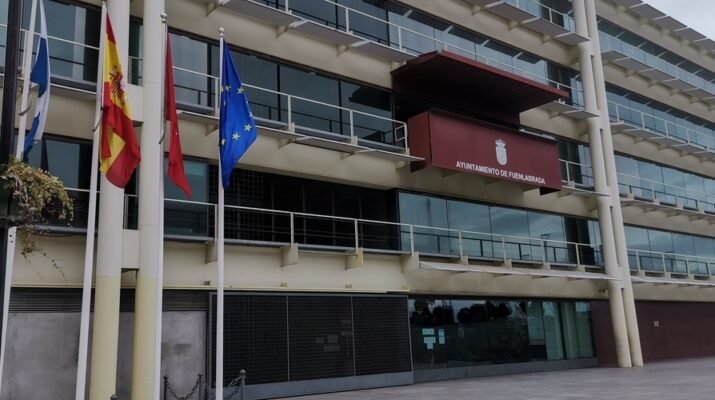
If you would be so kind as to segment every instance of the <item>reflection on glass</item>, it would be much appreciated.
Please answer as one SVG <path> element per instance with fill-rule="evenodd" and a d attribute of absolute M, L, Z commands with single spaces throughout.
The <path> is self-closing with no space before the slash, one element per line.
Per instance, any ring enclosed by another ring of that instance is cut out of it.
<path fill-rule="evenodd" d="M 436 369 L 462 367 L 491 363 L 495 364 L 541 360 L 561 360 L 567 353 L 569 358 L 586 358 L 594 356 L 591 333 L 589 304 L 585 302 L 530 301 L 467 299 L 445 299 L 420 297 L 409 300 L 409 315 L 412 339 L 413 363 L 415 369 Z M 570 317 L 561 319 L 562 313 L 570 313 Z"/>

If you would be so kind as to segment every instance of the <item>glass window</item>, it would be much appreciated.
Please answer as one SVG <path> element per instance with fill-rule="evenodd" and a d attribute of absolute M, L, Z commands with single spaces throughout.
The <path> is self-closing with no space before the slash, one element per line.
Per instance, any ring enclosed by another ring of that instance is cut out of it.
<path fill-rule="evenodd" d="M 310 129 L 314 133 L 322 132 L 326 134 L 332 133 L 341 134 L 341 113 L 335 106 L 340 104 L 339 89 L 338 81 L 315 73 L 281 65 L 279 69 L 280 73 L 280 91 L 289 94 L 305 98 L 311 100 L 292 99 L 292 120 L 298 126 Z M 287 108 L 281 111 L 287 114 Z M 284 116 L 281 120 L 288 120 Z M 329 105 L 320 104 L 319 102 L 325 103 Z"/>
<path fill-rule="evenodd" d="M 100 13 L 98 8 L 85 8 L 77 5 L 54 1 L 46 1 L 45 5 L 47 17 L 47 28 L 49 39 L 50 64 L 53 77 L 65 79 L 75 84 L 96 85 L 97 74 L 98 46 L 100 34 Z M 30 2 L 25 2 L 25 9 L 23 13 L 23 28 L 29 28 Z M 7 20 L 6 11 L 7 6 L 4 6 L 2 12 L 3 22 Z M 36 21 L 36 31 L 39 31 L 39 14 Z M 36 39 L 32 49 L 36 49 L 37 41 Z M 7 0 L 2 3 L 7 4 Z M 5 41 L 3 36 L 3 45 Z"/>
<path fill-rule="evenodd" d="M 423 369 L 447 368 L 447 345 L 445 327 L 453 322 L 453 311 L 449 300 L 439 300 L 423 298 L 409 299 L 409 316 L 412 341 L 413 366 L 416 370 Z"/>
<path fill-rule="evenodd" d="M 433 227 L 448 228 L 448 223 L 446 201 L 443 199 L 407 193 L 400 193 L 399 198 L 400 222 L 402 223 Z M 425 228 L 418 226 L 413 229 L 414 244 L 415 250 L 421 252 L 443 254 L 450 254 L 451 250 L 450 236 L 448 231 L 435 229 Z M 410 236 L 407 227 L 403 227 L 402 240 L 403 248 L 409 249 L 410 245 Z"/>
<path fill-rule="evenodd" d="M 560 312 L 562 319 L 562 325 L 565 351 L 566 353 L 566 358 L 571 359 L 579 358 L 580 356 L 579 350 L 578 331 L 575 314 L 575 308 L 573 303 L 569 302 L 564 302 L 559 304 L 560 308 Z"/>
<path fill-rule="evenodd" d="M 490 320 L 489 327 L 489 339 L 491 354 L 491 359 L 493 363 L 499 363 L 525 361 L 530 360 L 530 352 L 528 326 L 528 322 L 525 302 L 494 300 L 490 300 L 485 303 Z"/>
<path fill-rule="evenodd" d="M 172 61 L 174 66 L 180 68 L 174 70 L 175 90 L 177 105 L 209 108 L 214 106 L 213 99 L 216 84 L 215 80 L 206 76 L 210 70 L 210 49 L 211 45 L 205 42 L 171 32 L 170 36 L 172 51 Z M 180 69 L 192 71 L 188 72 Z"/>
<path fill-rule="evenodd" d="M 494 238 L 489 234 L 491 231 L 489 212 L 489 207 L 485 205 L 453 200 L 447 201 L 448 220 L 450 229 L 467 231 L 462 233 L 462 245 L 464 253 L 473 257 L 485 257 L 489 258 L 494 257 Z M 458 251 L 459 247 L 458 238 L 453 236 L 452 241 L 452 249 Z"/>
<path fill-rule="evenodd" d="M 45 135 L 41 142 L 37 143 L 27 155 L 27 162 L 32 166 L 44 169 L 61 180 L 74 202 L 74 220 L 71 225 L 80 228 L 86 227 L 89 201 L 89 195 L 88 191 L 90 183 L 91 159 L 91 142 L 85 141 L 63 140 Z M 54 221 L 58 225 L 66 225 L 66 221 Z"/>
<path fill-rule="evenodd" d="M 528 331 L 529 335 L 530 350 L 532 358 L 536 360 L 547 360 L 547 355 L 543 315 L 542 302 L 536 301 L 529 301 L 527 305 Z"/>
<path fill-rule="evenodd" d="M 165 234 L 169 235 L 190 236 L 200 236 L 205 237 L 210 236 L 209 229 L 209 223 L 213 217 L 213 206 L 206 204 L 197 204 L 193 202 L 208 203 L 208 165 L 204 162 L 184 160 L 184 170 L 192 191 L 191 203 L 183 201 L 187 199 L 185 195 L 168 177 L 164 179 L 165 209 Z M 164 171 L 168 171 L 168 159 L 164 158 Z"/>
<path fill-rule="evenodd" d="M 281 104 L 284 110 L 286 98 L 267 90 L 278 91 L 278 65 L 274 62 L 258 57 L 254 55 L 241 52 L 236 52 L 233 56 L 243 84 L 257 86 L 257 88 L 247 86 L 246 93 L 251 110 L 255 117 L 276 121 L 281 121 Z"/>
<path fill-rule="evenodd" d="M 541 260 L 541 250 L 539 245 L 529 240 L 529 225 L 527 211 L 494 206 L 490 206 L 492 232 L 496 234 L 504 235 L 504 244 L 500 243 L 501 237 L 495 237 L 496 242 L 494 245 L 496 256 L 500 257 L 504 256 L 508 259 L 523 260 Z"/>
<path fill-rule="evenodd" d="M 549 360 L 559 360 L 564 358 L 564 351 L 561 327 L 561 321 L 560 312 L 557 303 L 552 301 L 544 301 L 542 307 L 543 321 L 546 352 L 546 358 Z"/>
<path fill-rule="evenodd" d="M 450 300 L 451 309 L 454 314 L 455 325 L 446 326 L 448 362 L 448 367 L 458 367 L 489 362 L 490 358 L 489 333 L 489 318 L 485 300 Z"/>
<path fill-rule="evenodd" d="M 574 306 L 575 316 L 575 322 L 577 331 L 578 339 L 579 356 L 582 358 L 594 357 L 594 350 L 592 336 L 591 323 L 590 304 L 587 302 L 576 302 Z"/>
<path fill-rule="evenodd" d="M 389 44 L 388 31 L 390 26 L 386 23 L 387 17 L 387 5 L 385 0 L 338 0 L 338 3 L 360 12 L 348 11 L 349 17 L 350 30 L 355 35 L 384 44 Z M 340 8 L 338 14 L 338 20 L 341 29 L 344 29 L 346 24 L 345 9 Z"/>
<path fill-rule="evenodd" d="M 341 101 L 340 105 L 349 109 L 369 114 L 368 115 L 357 112 L 352 112 L 352 119 L 349 111 L 342 111 L 342 131 L 349 135 L 351 128 L 351 120 L 355 135 L 359 138 L 376 142 L 398 145 L 406 145 L 402 142 L 398 143 L 401 138 L 394 137 L 394 128 L 390 120 L 392 116 L 390 95 L 388 91 L 367 86 L 341 81 L 340 83 Z M 385 119 L 375 118 L 376 115 Z"/>

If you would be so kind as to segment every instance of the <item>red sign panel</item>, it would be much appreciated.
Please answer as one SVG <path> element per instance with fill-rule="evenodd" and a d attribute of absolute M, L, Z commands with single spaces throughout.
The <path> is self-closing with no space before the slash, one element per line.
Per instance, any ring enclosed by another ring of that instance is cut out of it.
<path fill-rule="evenodd" d="M 411 154 L 421 157 L 426 161 L 413 164 L 416 169 L 432 166 L 495 178 L 543 188 L 550 190 L 561 190 L 561 180 L 558 147 L 555 141 L 519 132 L 512 129 L 439 111 L 431 110 L 412 117 L 408 122 Z"/>

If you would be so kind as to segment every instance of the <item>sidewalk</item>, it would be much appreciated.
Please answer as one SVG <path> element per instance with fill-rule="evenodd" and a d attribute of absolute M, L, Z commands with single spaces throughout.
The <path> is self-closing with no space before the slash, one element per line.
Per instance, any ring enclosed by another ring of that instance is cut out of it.
<path fill-rule="evenodd" d="M 480 378 L 426 383 L 406 386 L 290 398 L 298 400 L 449 400 L 486 400 L 497 399 L 520 400 L 558 400 L 573 399 L 596 400 L 715 400 L 715 358 L 700 358 L 656 363 L 651 363 L 642 368 L 621 369 L 613 368 L 598 368 Z"/>

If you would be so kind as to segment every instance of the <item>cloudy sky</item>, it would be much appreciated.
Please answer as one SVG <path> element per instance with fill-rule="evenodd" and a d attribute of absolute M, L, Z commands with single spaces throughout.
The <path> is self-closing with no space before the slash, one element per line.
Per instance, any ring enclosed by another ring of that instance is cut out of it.
<path fill-rule="evenodd" d="M 667 14 L 672 16 L 686 25 L 715 40 L 715 0 L 643 0 L 647 3 Z"/>

